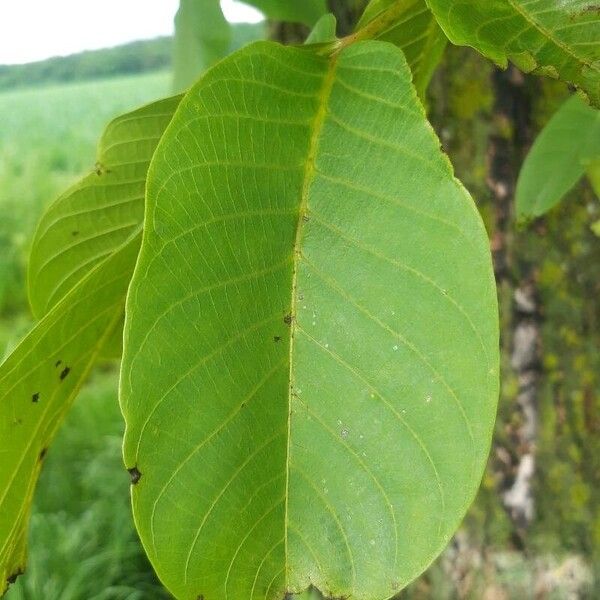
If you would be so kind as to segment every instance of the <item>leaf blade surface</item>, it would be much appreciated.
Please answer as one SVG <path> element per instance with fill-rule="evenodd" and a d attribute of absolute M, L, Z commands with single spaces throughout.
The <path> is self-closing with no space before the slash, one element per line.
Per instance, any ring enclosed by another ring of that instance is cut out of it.
<path fill-rule="evenodd" d="M 579 97 L 575 96 L 564 103 L 554 115 L 536 139 L 525 160 L 518 179 L 516 191 L 516 203 L 518 216 L 525 218 L 537 217 L 545 213 L 558 203 L 565 194 L 573 187 L 586 171 L 600 155 L 600 111 L 589 106 Z"/>
<path fill-rule="evenodd" d="M 532 71 L 561 79 L 576 86 L 584 91 L 595 105 L 600 105 L 600 9 L 586 0 L 571 0 L 567 2 L 556 2 L 552 0 L 539 0 L 532 2 L 521 0 L 488 0 L 481 2 L 474 0 L 462 0 L 450 2 L 446 0 L 427 0 L 438 21 L 451 41 L 456 44 L 471 46 L 503 67 L 510 61 L 526 72 Z"/>
<path fill-rule="evenodd" d="M 345 49 L 333 59 L 265 42 L 251 46 L 220 63 L 187 95 L 158 149 L 149 174 L 147 227 L 128 302 L 121 400 L 127 426 L 124 450 L 126 467 L 138 469 L 142 476 L 132 490 L 135 519 L 145 547 L 161 578 L 177 597 L 282 598 L 286 592 L 299 593 L 312 584 L 326 594 L 374 600 L 388 598 L 424 569 L 447 542 L 476 491 L 489 446 L 497 392 L 497 326 L 495 296 L 487 238 L 471 199 L 456 181 L 417 100 L 403 54 L 388 43 L 366 42 Z"/>

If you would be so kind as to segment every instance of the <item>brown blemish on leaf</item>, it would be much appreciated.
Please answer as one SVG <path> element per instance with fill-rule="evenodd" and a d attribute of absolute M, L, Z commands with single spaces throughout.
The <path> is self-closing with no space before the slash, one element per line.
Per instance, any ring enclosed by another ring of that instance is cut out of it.
<path fill-rule="evenodd" d="M 19 576 L 23 574 L 24 570 L 22 568 L 18 568 L 13 574 L 8 577 L 6 581 L 10 585 L 14 584 Z"/>
<path fill-rule="evenodd" d="M 39 461 L 43 461 L 47 453 L 48 449 L 46 447 L 41 450 L 38 457 Z"/>
<path fill-rule="evenodd" d="M 60 379 L 61 381 L 65 379 L 67 377 L 71 370 L 70 367 L 66 366 L 61 372 L 60 375 Z"/>
<path fill-rule="evenodd" d="M 79 235 L 80 232 L 76 230 L 74 231 L 72 231 L 71 235 L 75 237 L 75 236 Z"/>
<path fill-rule="evenodd" d="M 96 175 L 100 176 L 110 172 L 110 170 L 105 167 L 102 163 L 98 162 L 97 162 L 94 169 Z"/>
<path fill-rule="evenodd" d="M 31 400 L 33 403 L 37 403 L 39 400 L 40 396 L 39 392 L 37 392 L 33 394 Z"/>
<path fill-rule="evenodd" d="M 138 483 L 142 476 L 142 473 L 138 470 L 139 469 L 135 466 L 129 469 L 128 469 L 131 479 L 131 484 L 134 485 Z"/>
<path fill-rule="evenodd" d="M 273 340 L 275 341 L 273 342 L 278 342 L 282 340 L 281 336 L 274 336 Z"/>
<path fill-rule="evenodd" d="M 293 316 L 291 314 L 287 314 L 284 318 L 283 320 L 285 324 L 289 326 L 291 325 L 293 320 Z"/>
<path fill-rule="evenodd" d="M 62 363 L 62 359 L 61 361 L 60 359 L 56 361 L 55 366 L 55 367 L 59 367 Z"/>

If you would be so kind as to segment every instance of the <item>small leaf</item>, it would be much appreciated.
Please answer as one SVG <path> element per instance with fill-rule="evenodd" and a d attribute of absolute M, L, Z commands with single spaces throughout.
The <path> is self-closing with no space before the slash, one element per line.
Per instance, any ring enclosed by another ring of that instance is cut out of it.
<path fill-rule="evenodd" d="M 372 0 L 365 10 L 357 26 L 358 31 L 382 16 L 388 11 L 393 11 L 395 18 L 377 35 L 376 39 L 393 43 L 403 50 L 413 75 L 413 81 L 420 97 L 424 98 L 426 90 L 435 69 L 439 62 L 447 43 L 447 39 L 432 14 L 424 0 Z"/>
<path fill-rule="evenodd" d="M 33 494 L 45 453 L 73 400 L 101 351 L 122 318 L 125 295 L 137 255 L 139 241 L 137 237 L 91 269 L 44 317 L 0 366 L 0 591 L 4 591 L 17 575 L 25 570 L 27 528 Z"/>
<path fill-rule="evenodd" d="M 127 423 L 124 451 L 126 466 L 142 473 L 131 493 L 136 523 L 147 552 L 163 582 L 178 599 L 278 600 L 313 586 L 328 596 L 368 600 L 387 599 L 425 569 L 451 538 L 478 488 L 490 445 L 498 388 L 498 333 L 496 297 L 487 235 L 471 198 L 455 178 L 411 85 L 411 75 L 402 52 L 388 43 L 361 41 L 327 58 L 309 49 L 257 43 L 221 61 L 187 94 L 158 148 L 149 174 L 143 247 L 128 298 L 120 403 Z"/>
<path fill-rule="evenodd" d="M 180 0 L 180 6 L 175 18 L 174 57 L 174 91 L 179 92 L 184 90 L 197 80 L 204 71 L 216 62 L 228 54 L 232 39 L 231 27 L 223 15 L 219 0 Z"/>
<path fill-rule="evenodd" d="M 600 104 L 600 6 L 591 4 L 588 0 L 571 0 L 567 1 L 545 0 L 530 1 L 522 0 L 426 0 L 450 40 L 455 44 L 471 46 L 504 68 L 509 60 L 526 72 L 535 71 L 542 75 L 561 79 L 582 89 L 596 106 Z"/>
<path fill-rule="evenodd" d="M 583 175 L 590 162 L 600 157 L 600 111 L 590 107 L 579 97 L 573 96 L 556 112 L 537 138 L 525 160 L 518 179 L 516 193 L 517 214 L 521 218 L 528 218 L 540 216 L 555 206 Z"/>
<path fill-rule="evenodd" d="M 337 23 L 336 18 L 332 13 L 328 13 L 320 18 L 314 26 L 306 40 L 305 44 L 317 44 L 335 41 L 336 37 L 336 31 Z"/>

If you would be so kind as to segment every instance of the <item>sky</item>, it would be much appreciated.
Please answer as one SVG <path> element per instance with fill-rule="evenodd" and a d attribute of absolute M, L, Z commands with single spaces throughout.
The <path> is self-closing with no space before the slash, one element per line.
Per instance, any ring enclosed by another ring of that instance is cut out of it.
<path fill-rule="evenodd" d="M 136 40 L 171 34 L 173 29 L 173 19 L 178 6 L 179 0 L 0 0 L 0 64 L 15 64 L 41 60 L 53 56 L 70 54 L 86 50 L 108 47 Z M 232 0 L 222 0 L 223 11 L 227 19 L 232 22 L 248 21 L 255 22 L 261 19 L 260 13 L 248 6 Z"/>

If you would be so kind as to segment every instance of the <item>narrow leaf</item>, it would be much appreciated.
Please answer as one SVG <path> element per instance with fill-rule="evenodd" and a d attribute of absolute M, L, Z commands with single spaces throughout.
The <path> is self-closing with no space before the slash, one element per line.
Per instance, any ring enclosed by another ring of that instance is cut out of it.
<path fill-rule="evenodd" d="M 571 0 L 558 2 L 554 0 L 485 0 L 459 0 L 450 2 L 446 0 L 427 0 L 448 38 L 455 44 L 471 46 L 505 68 L 509 60 L 526 72 L 534 71 L 543 75 L 559 78 L 576 86 L 585 92 L 594 104 L 600 105 L 600 6 L 587 0 Z"/>
<path fill-rule="evenodd" d="M 516 197 L 517 211 L 520 218 L 528 218 L 540 216 L 556 205 L 584 174 L 592 161 L 600 157 L 600 111 L 590 107 L 580 97 L 574 96 L 564 103 L 544 128 L 536 140 L 524 162 L 517 184 Z"/>
<path fill-rule="evenodd" d="M 381 18 L 385 18 L 386 13 L 393 13 L 393 20 L 377 34 L 376 39 L 393 43 L 402 49 L 413 74 L 413 82 L 421 98 L 425 97 L 425 92 L 435 69 L 439 62 L 447 43 L 447 39 L 432 14 L 424 0 L 372 0 L 365 10 L 357 26 L 358 31 Z"/>
<path fill-rule="evenodd" d="M 0 590 L 4 590 L 25 569 L 27 528 L 33 494 L 44 456 L 60 424 L 103 347 L 121 321 L 125 295 L 139 247 L 138 236 L 108 258 L 98 264 L 42 319 L 0 367 Z"/>
<path fill-rule="evenodd" d="M 127 424 L 124 451 L 126 466 L 138 475 L 132 493 L 135 519 L 142 541 L 161 579 L 178 599 L 279 600 L 313 586 L 328 596 L 368 600 L 387 599 L 425 569 L 450 539 L 477 490 L 489 450 L 498 390 L 498 340 L 495 290 L 487 235 L 472 200 L 453 175 L 415 93 L 404 54 L 388 43 L 361 41 L 327 58 L 309 50 L 259 42 L 218 63 L 186 96 L 158 148 L 149 173 L 143 245 L 128 299 L 120 400 Z"/>

